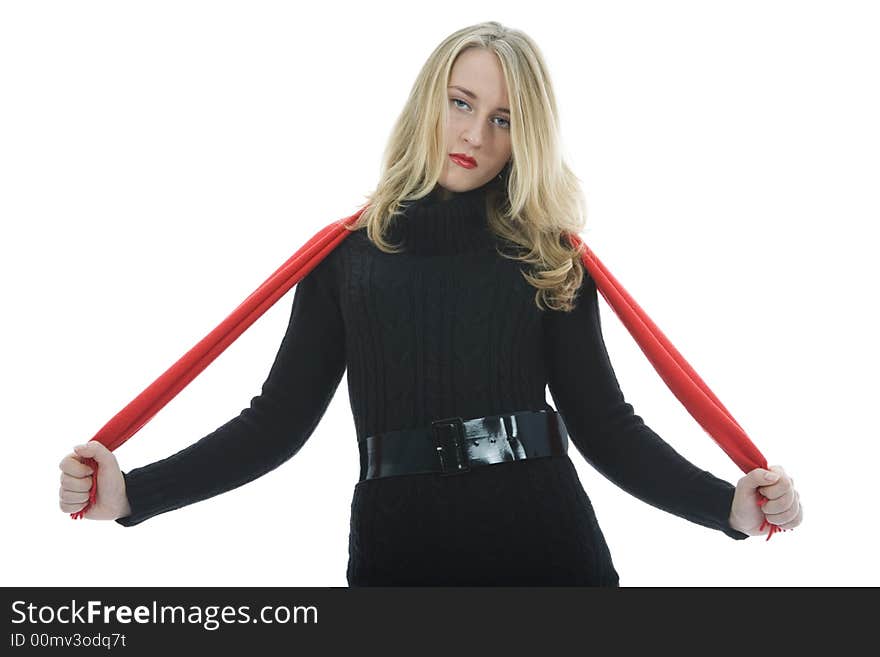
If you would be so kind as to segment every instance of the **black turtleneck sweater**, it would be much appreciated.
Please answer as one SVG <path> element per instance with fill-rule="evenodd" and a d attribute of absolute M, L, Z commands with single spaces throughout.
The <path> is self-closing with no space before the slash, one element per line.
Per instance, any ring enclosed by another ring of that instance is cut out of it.
<path fill-rule="evenodd" d="M 586 271 L 573 312 L 541 311 L 535 303 L 535 290 L 522 276 L 523 263 L 500 256 L 495 249 L 501 243 L 486 224 L 485 187 L 441 198 L 436 188 L 429 196 L 409 204 L 392 225 L 389 239 L 405 243 L 405 253 L 387 254 L 374 247 L 362 229 L 350 235 L 296 286 L 288 328 L 262 390 L 240 414 L 195 443 L 160 461 L 123 473 L 132 514 L 115 521 L 126 526 L 236 488 L 280 466 L 298 452 L 317 426 L 347 369 L 349 396 L 358 440 L 377 433 L 428 425 L 432 419 L 454 416 L 469 418 L 528 410 L 553 409 L 544 398 L 548 387 L 577 450 L 604 476 L 644 502 L 739 540 L 748 537 L 728 525 L 734 486 L 693 465 L 655 434 L 624 400 L 602 339 L 596 284 Z"/>

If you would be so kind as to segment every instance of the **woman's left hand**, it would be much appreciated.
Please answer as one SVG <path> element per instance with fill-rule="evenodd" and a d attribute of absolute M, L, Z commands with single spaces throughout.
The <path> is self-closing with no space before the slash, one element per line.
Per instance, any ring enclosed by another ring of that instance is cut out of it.
<path fill-rule="evenodd" d="M 781 529 L 790 529 L 802 524 L 803 511 L 798 492 L 794 487 L 794 479 L 786 474 L 781 466 L 770 466 L 769 471 L 761 468 L 756 468 L 738 480 L 734 496 L 729 519 L 732 528 L 752 536 L 767 534 L 770 530 L 769 526 L 760 529 L 765 520 Z M 775 482 L 765 478 L 766 474 L 776 475 Z M 768 499 L 762 506 L 758 503 L 762 495 Z"/>

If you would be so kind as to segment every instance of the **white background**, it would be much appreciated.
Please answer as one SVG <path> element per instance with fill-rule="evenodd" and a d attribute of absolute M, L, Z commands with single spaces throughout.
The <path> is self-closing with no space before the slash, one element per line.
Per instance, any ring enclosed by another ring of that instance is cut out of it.
<path fill-rule="evenodd" d="M 434 46 L 456 28 L 489 19 L 524 30 L 539 43 L 555 83 L 568 162 L 583 182 L 589 213 L 584 239 L 720 398 L 769 461 L 794 475 L 806 515 L 795 531 L 738 541 L 653 508 L 613 486 L 572 450 L 582 483 L 592 500 L 624 586 L 879 585 L 874 497 L 877 456 L 876 227 L 880 219 L 879 22 L 871 2 L 446 2 L 417 12 L 411 3 L 175 2 L 5 2 L 0 9 L 0 205 L 2 257 L 5 540 L 0 578 L 4 585 L 247 585 L 344 586 L 351 494 L 358 475 L 358 452 L 345 379 L 306 447 L 281 467 L 244 487 L 127 528 L 112 522 L 73 520 L 58 508 L 59 463 L 214 327 L 318 229 L 357 210 L 376 181 L 382 148 L 419 69 Z M 258 394 L 285 331 L 293 289 L 115 454 L 126 471 L 170 455 L 234 417 Z M 733 483 L 743 474 L 671 394 L 603 298 L 600 302 L 606 341 L 624 394 L 648 425 L 694 463 Z"/>

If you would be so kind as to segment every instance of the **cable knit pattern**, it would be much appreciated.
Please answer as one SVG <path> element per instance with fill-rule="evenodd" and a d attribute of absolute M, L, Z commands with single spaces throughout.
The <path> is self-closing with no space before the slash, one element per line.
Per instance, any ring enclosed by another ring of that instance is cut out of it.
<path fill-rule="evenodd" d="M 300 449 L 316 427 L 347 368 L 349 396 L 358 441 L 377 433 L 424 426 L 434 419 L 455 416 L 469 418 L 528 410 L 554 409 L 545 401 L 548 387 L 576 448 L 604 476 L 649 504 L 737 539 L 748 537 L 727 524 L 735 487 L 688 462 L 646 425 L 623 398 L 602 340 L 595 282 L 586 274 L 573 312 L 541 311 L 534 302 L 535 291 L 523 277 L 523 263 L 499 255 L 507 245 L 489 230 L 485 206 L 487 186 L 441 199 L 436 191 L 408 204 L 392 224 L 388 238 L 405 246 L 404 253 L 383 254 L 359 231 L 351 234 L 296 286 L 288 329 L 262 391 L 238 417 L 173 456 L 124 474 L 132 515 L 116 520 L 124 527 L 237 487 L 282 464 Z M 358 483 L 353 492 L 348 576 L 349 584 L 572 584 L 617 585 L 619 580 L 593 508 L 568 455 L 497 464 L 450 477 L 433 474 L 403 475 Z"/>

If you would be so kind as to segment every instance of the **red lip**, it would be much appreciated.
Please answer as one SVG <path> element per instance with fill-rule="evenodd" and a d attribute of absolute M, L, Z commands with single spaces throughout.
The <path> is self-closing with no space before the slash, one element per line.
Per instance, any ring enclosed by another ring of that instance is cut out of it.
<path fill-rule="evenodd" d="M 468 156 L 462 153 L 451 153 L 450 156 L 451 159 L 461 166 L 465 168 L 475 168 L 477 165 L 476 161 Z"/>

